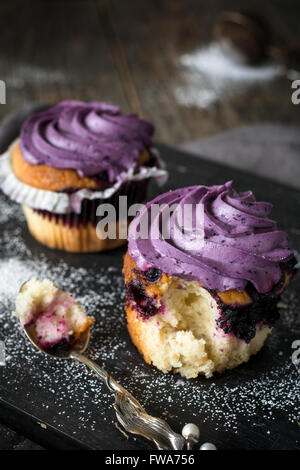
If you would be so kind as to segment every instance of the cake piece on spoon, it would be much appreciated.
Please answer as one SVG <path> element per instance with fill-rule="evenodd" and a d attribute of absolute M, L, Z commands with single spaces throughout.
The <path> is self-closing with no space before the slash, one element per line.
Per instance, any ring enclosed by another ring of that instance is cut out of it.
<path fill-rule="evenodd" d="M 91 317 L 87 316 L 81 303 L 75 300 L 74 294 L 60 290 L 56 284 L 50 280 L 46 279 L 42 280 L 31 279 L 22 286 L 15 302 L 15 311 L 12 313 L 19 318 L 22 327 L 29 326 L 34 326 L 40 345 L 45 349 L 50 348 L 64 341 L 71 342 L 76 341 L 81 334 L 88 329 L 95 320 Z"/>

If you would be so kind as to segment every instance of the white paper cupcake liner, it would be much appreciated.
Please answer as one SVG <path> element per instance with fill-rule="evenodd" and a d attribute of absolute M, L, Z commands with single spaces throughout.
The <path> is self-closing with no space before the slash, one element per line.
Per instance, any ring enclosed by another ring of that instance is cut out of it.
<path fill-rule="evenodd" d="M 84 199 L 92 200 L 97 199 L 105 200 L 110 198 L 118 191 L 122 184 L 131 181 L 138 181 L 150 178 L 154 178 L 159 185 L 163 185 L 166 181 L 168 177 L 168 173 L 162 160 L 161 160 L 157 149 L 150 149 L 156 158 L 160 168 L 152 167 L 140 167 L 138 173 L 134 173 L 134 169 L 130 169 L 125 173 L 121 174 L 119 180 L 113 186 L 102 191 L 92 191 L 88 189 L 82 189 L 69 194 L 50 191 L 35 188 L 20 181 L 15 175 L 11 163 L 12 150 L 18 143 L 17 139 L 0 158 L 0 188 L 8 197 L 17 202 L 28 206 L 34 209 L 44 210 L 59 214 L 65 214 L 70 212 L 74 212 L 79 215 L 81 211 L 81 204 Z"/>

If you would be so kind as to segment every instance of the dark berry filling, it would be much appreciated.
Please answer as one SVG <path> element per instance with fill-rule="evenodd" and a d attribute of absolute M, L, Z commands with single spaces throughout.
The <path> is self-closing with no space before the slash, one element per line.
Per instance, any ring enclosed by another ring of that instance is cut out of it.
<path fill-rule="evenodd" d="M 286 276 L 284 275 L 288 274 L 292 280 L 294 276 L 295 276 L 297 272 L 297 268 L 295 267 L 297 263 L 297 260 L 294 255 L 293 257 L 284 263 L 280 263 L 282 274 L 281 278 L 277 285 L 273 289 L 275 293 L 280 294 L 284 290 L 285 286 L 285 280 Z"/>
<path fill-rule="evenodd" d="M 218 302 L 221 308 L 221 312 L 220 316 L 216 321 L 218 326 L 227 334 L 232 334 L 238 338 L 244 340 L 247 344 L 253 339 L 256 333 L 256 327 L 259 323 L 272 327 L 279 317 L 279 314 L 277 304 L 279 297 L 273 293 L 269 293 L 259 296 L 260 297 L 247 305 L 239 306 L 229 306 L 220 301 Z"/>
<path fill-rule="evenodd" d="M 285 273 L 289 274 L 292 278 L 296 272 L 295 266 L 296 262 L 295 256 L 287 262 L 281 265 L 282 272 L 282 276 L 279 282 L 271 291 L 265 294 L 259 294 L 252 284 L 248 283 L 246 290 L 252 301 L 250 304 L 242 306 L 236 305 L 227 305 L 220 300 L 215 291 L 210 290 L 210 292 L 216 300 L 220 308 L 221 312 L 217 324 L 225 333 L 232 334 L 248 343 L 253 339 L 256 333 L 256 326 L 260 324 L 272 327 L 279 318 L 279 313 L 277 305 L 281 294 L 285 287 Z"/>
<path fill-rule="evenodd" d="M 150 268 L 145 272 L 145 276 L 147 281 L 152 284 L 157 283 L 161 278 L 162 272 L 158 269 L 154 268 Z"/>
<path fill-rule="evenodd" d="M 156 306 L 156 299 L 148 296 L 147 295 L 143 286 L 137 280 L 133 280 L 127 284 L 127 300 L 128 304 L 133 303 L 134 305 L 134 310 L 138 312 L 143 318 L 148 318 L 153 316 L 159 313 L 160 309 Z"/>
<path fill-rule="evenodd" d="M 277 306 L 282 291 L 285 287 L 285 272 L 293 277 L 296 271 L 294 267 L 296 259 L 292 259 L 282 267 L 282 278 L 277 285 L 273 288 L 271 292 L 264 294 L 259 294 L 249 282 L 246 290 L 252 302 L 246 305 L 226 305 L 220 298 L 215 290 L 207 289 L 218 304 L 220 315 L 216 322 L 219 327 L 227 334 L 231 334 L 249 344 L 256 334 L 256 327 L 259 325 L 273 327 L 275 323 L 279 318 L 279 312 Z M 127 284 L 127 300 L 128 304 L 134 304 L 134 310 L 144 319 L 154 316 L 162 311 L 161 307 L 158 309 L 156 298 L 148 297 L 142 283 L 145 279 L 150 283 L 155 283 L 160 280 L 162 273 L 159 269 L 151 268 L 143 272 L 135 269 L 134 271 L 138 278 L 133 280 Z"/>

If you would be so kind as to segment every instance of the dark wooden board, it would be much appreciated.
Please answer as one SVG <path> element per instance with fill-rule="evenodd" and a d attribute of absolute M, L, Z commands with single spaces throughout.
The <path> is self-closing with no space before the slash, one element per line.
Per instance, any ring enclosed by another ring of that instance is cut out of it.
<path fill-rule="evenodd" d="M 97 322 L 92 335 L 89 355 L 108 369 L 119 382 L 129 389 L 152 415 L 163 416 L 179 432 L 184 422 L 195 422 L 201 426 L 202 441 L 212 441 L 221 449 L 297 449 L 299 444 L 296 404 L 298 371 L 291 362 L 292 342 L 299 337 L 300 330 L 297 301 L 282 310 L 282 318 L 260 353 L 246 364 L 210 379 L 200 378 L 188 381 L 171 374 L 166 375 L 144 363 L 129 339 L 123 314 L 124 296 L 121 276 L 122 260 L 125 249 L 90 255 L 72 255 L 44 248 L 29 235 L 19 206 L 0 195 L 0 278 L 7 274 L 7 262 L 12 259 L 11 269 L 27 266 L 47 274 L 46 266 L 55 281 L 55 273 L 62 283 L 84 299 L 88 312 L 96 317 Z M 11 318 L 12 299 L 7 295 L 0 299 L 0 339 L 6 342 L 7 365 L 0 367 L 0 420 L 32 439 L 49 448 L 140 449 L 153 449 L 152 444 L 139 437 L 126 438 L 116 429 L 111 397 L 101 383 L 82 367 L 45 357 L 34 350 L 17 329 L 17 320 Z M 258 199 L 274 202 L 273 216 L 290 235 L 292 247 L 300 252 L 300 229 L 299 224 L 300 192 L 281 185 L 197 158 L 164 146 L 158 146 L 170 172 L 170 178 L 165 189 L 195 184 L 217 184 L 233 178 L 237 190 L 254 189 Z M 297 297 L 300 280 L 298 276 L 291 284 L 286 302 Z M 159 191 L 154 184 L 151 188 L 151 197 Z M 22 279 L 22 273 L 16 271 L 11 274 Z"/>

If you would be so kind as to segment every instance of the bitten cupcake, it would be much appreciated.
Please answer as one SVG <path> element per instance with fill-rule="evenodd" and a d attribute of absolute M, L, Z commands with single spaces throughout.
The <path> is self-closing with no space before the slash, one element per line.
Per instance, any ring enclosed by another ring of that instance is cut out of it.
<path fill-rule="evenodd" d="M 127 220 L 119 219 L 119 196 L 126 196 L 128 205 L 145 201 L 148 182 L 153 177 L 160 181 L 166 180 L 166 173 L 157 153 L 152 146 L 153 126 L 135 115 L 122 115 L 118 107 L 100 102 L 65 101 L 45 111 L 30 116 L 24 123 L 21 129 L 20 138 L 11 147 L 0 162 L 0 187 L 10 198 L 22 204 L 30 232 L 40 242 L 50 247 L 73 252 L 89 252 L 105 250 L 119 246 L 126 242 L 126 237 L 120 235 L 120 224 L 127 224 Z M 96 227 L 102 216 L 97 217 L 97 208 L 101 203 L 112 204 L 116 211 L 115 230 L 116 236 L 108 237 L 105 229 L 95 231 Z"/>
<path fill-rule="evenodd" d="M 277 224 L 268 217 L 273 205 L 266 202 L 257 202 L 252 192 L 237 193 L 230 182 L 219 186 L 192 186 L 168 192 L 156 198 L 144 207 L 130 225 L 128 251 L 125 257 L 123 271 L 125 279 L 127 302 L 125 308 L 130 336 L 147 363 L 152 364 L 163 372 L 174 371 L 189 379 L 202 374 L 209 378 L 215 371 L 220 372 L 238 366 L 260 350 L 279 316 L 277 306 L 280 295 L 288 285 L 294 273 L 295 258 L 289 248 L 287 234 L 277 228 Z M 165 210 L 173 205 L 175 209 L 170 220 L 170 237 L 162 235 L 162 222 Z M 195 215 L 200 206 L 203 210 L 202 241 L 195 243 L 196 233 L 200 226 L 195 223 Z M 190 204 L 192 209 L 186 219 L 177 217 L 178 211 L 182 211 L 185 204 Z M 138 235 L 146 219 L 148 223 L 147 237 Z M 151 218 L 151 209 L 155 204 L 159 208 Z M 175 237 L 179 230 L 181 237 Z M 184 224 L 180 225 L 180 220 L 184 220 Z"/>

